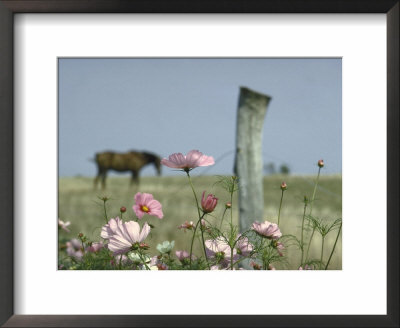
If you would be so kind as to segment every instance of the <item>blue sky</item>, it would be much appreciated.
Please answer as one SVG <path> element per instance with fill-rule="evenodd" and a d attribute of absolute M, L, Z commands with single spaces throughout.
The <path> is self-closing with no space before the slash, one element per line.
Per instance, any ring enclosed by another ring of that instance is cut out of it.
<path fill-rule="evenodd" d="M 236 115 L 240 85 L 272 97 L 264 122 L 263 145 L 263 163 L 274 162 L 277 167 L 284 163 L 288 165 L 292 173 L 301 174 L 315 173 L 317 159 L 324 158 L 326 173 L 342 173 L 342 68 L 341 59 L 336 58 L 322 59 L 159 59 L 120 58 L 110 59 L 88 59 L 60 58 L 59 66 L 59 176 L 93 176 L 97 173 L 94 163 L 89 160 L 97 152 L 108 150 L 120 151 L 137 150 L 147 150 L 165 157 L 174 152 L 185 153 L 195 148 L 215 158 L 216 163 L 213 167 L 199 169 L 199 173 L 212 174 L 232 174 L 235 143 Z M 141 175 L 155 175 L 154 167 L 146 167 Z M 173 175 L 178 173 L 164 167 L 163 174 Z"/>

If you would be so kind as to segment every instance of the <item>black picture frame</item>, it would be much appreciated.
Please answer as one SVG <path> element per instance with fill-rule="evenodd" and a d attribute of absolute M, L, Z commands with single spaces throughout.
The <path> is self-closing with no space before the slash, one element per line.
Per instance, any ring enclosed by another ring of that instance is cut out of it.
<path fill-rule="evenodd" d="M 0 322 L 5 327 L 139 327 L 165 326 L 186 327 L 208 326 L 253 327 L 399 327 L 399 148 L 399 7 L 399 0 L 271 0 L 267 1 L 253 0 L 104 0 L 25 0 L 0 0 L 0 202 L 1 214 L 0 221 Z M 275 315 L 235 316 L 202 316 L 174 315 L 168 316 L 120 315 L 116 316 L 96 315 L 14 315 L 13 278 L 13 223 L 14 207 L 19 205 L 14 203 L 14 178 L 13 161 L 14 149 L 13 72 L 13 22 L 15 13 L 385 13 L 387 17 L 387 248 L 387 315 L 301 315 L 279 316 Z"/>

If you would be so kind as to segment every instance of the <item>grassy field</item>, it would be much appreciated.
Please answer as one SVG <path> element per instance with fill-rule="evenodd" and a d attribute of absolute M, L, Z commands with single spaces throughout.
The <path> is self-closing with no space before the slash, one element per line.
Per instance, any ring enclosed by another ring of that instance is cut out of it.
<path fill-rule="evenodd" d="M 157 255 L 156 244 L 166 240 L 175 240 L 175 250 L 189 250 L 191 233 L 176 229 L 184 220 L 196 221 L 197 213 L 194 203 L 194 198 L 186 177 L 182 173 L 182 177 L 141 177 L 140 188 L 134 187 L 129 187 L 129 177 L 112 177 L 107 179 L 107 188 L 104 192 L 99 189 L 93 190 L 93 178 L 84 177 L 64 178 L 59 178 L 59 218 L 65 221 L 71 221 L 71 233 L 61 232 L 60 238 L 75 237 L 80 231 L 94 241 L 99 240 L 100 231 L 105 222 L 103 203 L 99 198 L 105 196 L 112 198 L 107 202 L 107 213 L 109 218 L 118 216 L 121 205 L 128 209 L 124 215 L 124 219 L 133 219 L 133 196 L 137 191 L 151 193 L 163 206 L 164 218 L 160 220 L 146 215 L 144 219 L 155 226 L 148 241 L 152 247 L 150 251 L 151 255 Z M 257 220 L 277 222 L 277 218 L 281 193 L 280 185 L 283 180 L 287 183 L 288 189 L 285 193 L 281 215 L 281 231 L 285 234 L 300 236 L 304 194 L 311 198 L 314 186 L 314 176 L 276 176 L 264 177 L 264 217 Z M 322 175 L 313 208 L 313 215 L 331 221 L 342 217 L 342 182 L 341 175 L 324 176 Z M 214 176 L 199 176 L 193 175 L 193 182 L 199 198 L 203 190 L 215 194 L 219 199 L 219 203 L 214 214 L 214 221 L 219 223 L 224 209 L 224 205 L 229 199 L 229 194 L 220 187 L 213 184 L 219 179 Z M 330 264 L 330 269 L 341 269 L 342 242 L 340 237 Z M 294 248 L 289 248 L 287 253 L 290 265 L 288 269 L 298 269 L 300 252 Z M 334 243 L 337 234 L 336 230 L 327 235 L 325 242 L 324 261 L 328 258 Z M 321 251 L 321 238 L 316 234 L 310 249 L 311 258 L 319 259 Z M 235 223 L 238 219 L 237 193 L 233 203 L 233 219 Z"/>

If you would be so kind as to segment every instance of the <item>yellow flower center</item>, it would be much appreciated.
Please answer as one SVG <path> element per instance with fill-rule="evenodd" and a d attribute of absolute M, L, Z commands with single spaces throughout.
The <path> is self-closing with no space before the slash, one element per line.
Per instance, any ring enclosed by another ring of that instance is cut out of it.
<path fill-rule="evenodd" d="M 147 213 L 148 211 L 149 213 L 149 208 L 147 206 L 143 205 L 142 204 L 141 210 L 142 208 L 142 211 Z"/>

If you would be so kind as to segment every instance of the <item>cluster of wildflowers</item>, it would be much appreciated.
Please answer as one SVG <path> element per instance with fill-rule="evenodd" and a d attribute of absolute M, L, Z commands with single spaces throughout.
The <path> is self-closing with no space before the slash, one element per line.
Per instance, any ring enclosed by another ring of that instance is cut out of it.
<path fill-rule="evenodd" d="M 67 241 L 61 246 L 70 260 L 69 267 L 66 261 L 59 265 L 59 269 L 99 269 L 162 270 L 237 270 L 241 269 L 260 270 L 274 270 L 278 267 L 284 268 L 286 251 L 289 246 L 296 245 L 301 251 L 301 259 L 298 270 L 327 269 L 334 249 L 327 262 L 323 262 L 324 237 L 331 231 L 338 228 L 340 234 L 341 219 L 329 224 L 312 216 L 312 204 L 315 198 L 316 186 L 311 201 L 308 197 L 304 197 L 304 213 L 302 222 L 301 239 L 291 235 L 284 235 L 280 227 L 280 216 L 284 193 L 289 188 L 285 182 L 280 185 L 281 195 L 277 223 L 264 220 L 255 220 L 247 230 L 239 232 L 232 219 L 233 195 L 238 189 L 238 178 L 234 176 L 230 177 L 222 177 L 218 182 L 229 192 L 230 200 L 223 205 L 223 214 L 216 225 L 209 223 L 210 216 L 214 217 L 219 199 L 214 194 L 202 191 L 200 201 L 191 180 L 190 172 L 197 167 L 214 165 L 213 157 L 205 155 L 197 150 L 193 150 L 186 154 L 175 153 L 166 158 L 162 159 L 161 163 L 168 167 L 182 170 L 188 177 L 195 201 L 198 217 L 192 221 L 187 220 L 176 228 L 190 234 L 186 249 L 174 250 L 175 241 L 165 241 L 152 247 L 148 238 L 154 226 L 141 220 L 153 217 L 164 219 L 162 205 L 152 194 L 139 192 L 135 194 L 131 213 L 125 215 L 135 214 L 136 220 L 124 220 L 123 215 L 128 210 L 123 205 L 119 211 L 119 216 L 109 218 L 106 209 L 107 196 L 103 198 L 106 222 L 101 228 L 100 235 L 101 241 L 93 242 L 81 233 L 77 237 Z M 308 259 L 308 250 L 315 232 L 320 233 L 323 239 L 321 259 Z M 70 223 L 58 219 L 58 228 L 68 234 Z M 305 222 L 313 229 L 310 236 L 305 235 Z M 324 161 L 319 159 L 317 185 L 320 171 L 324 166 Z M 196 240 L 201 246 L 194 255 L 194 244 Z M 230 219 L 225 217 L 225 213 L 230 213 Z M 307 252 L 304 251 L 307 244 Z"/>

